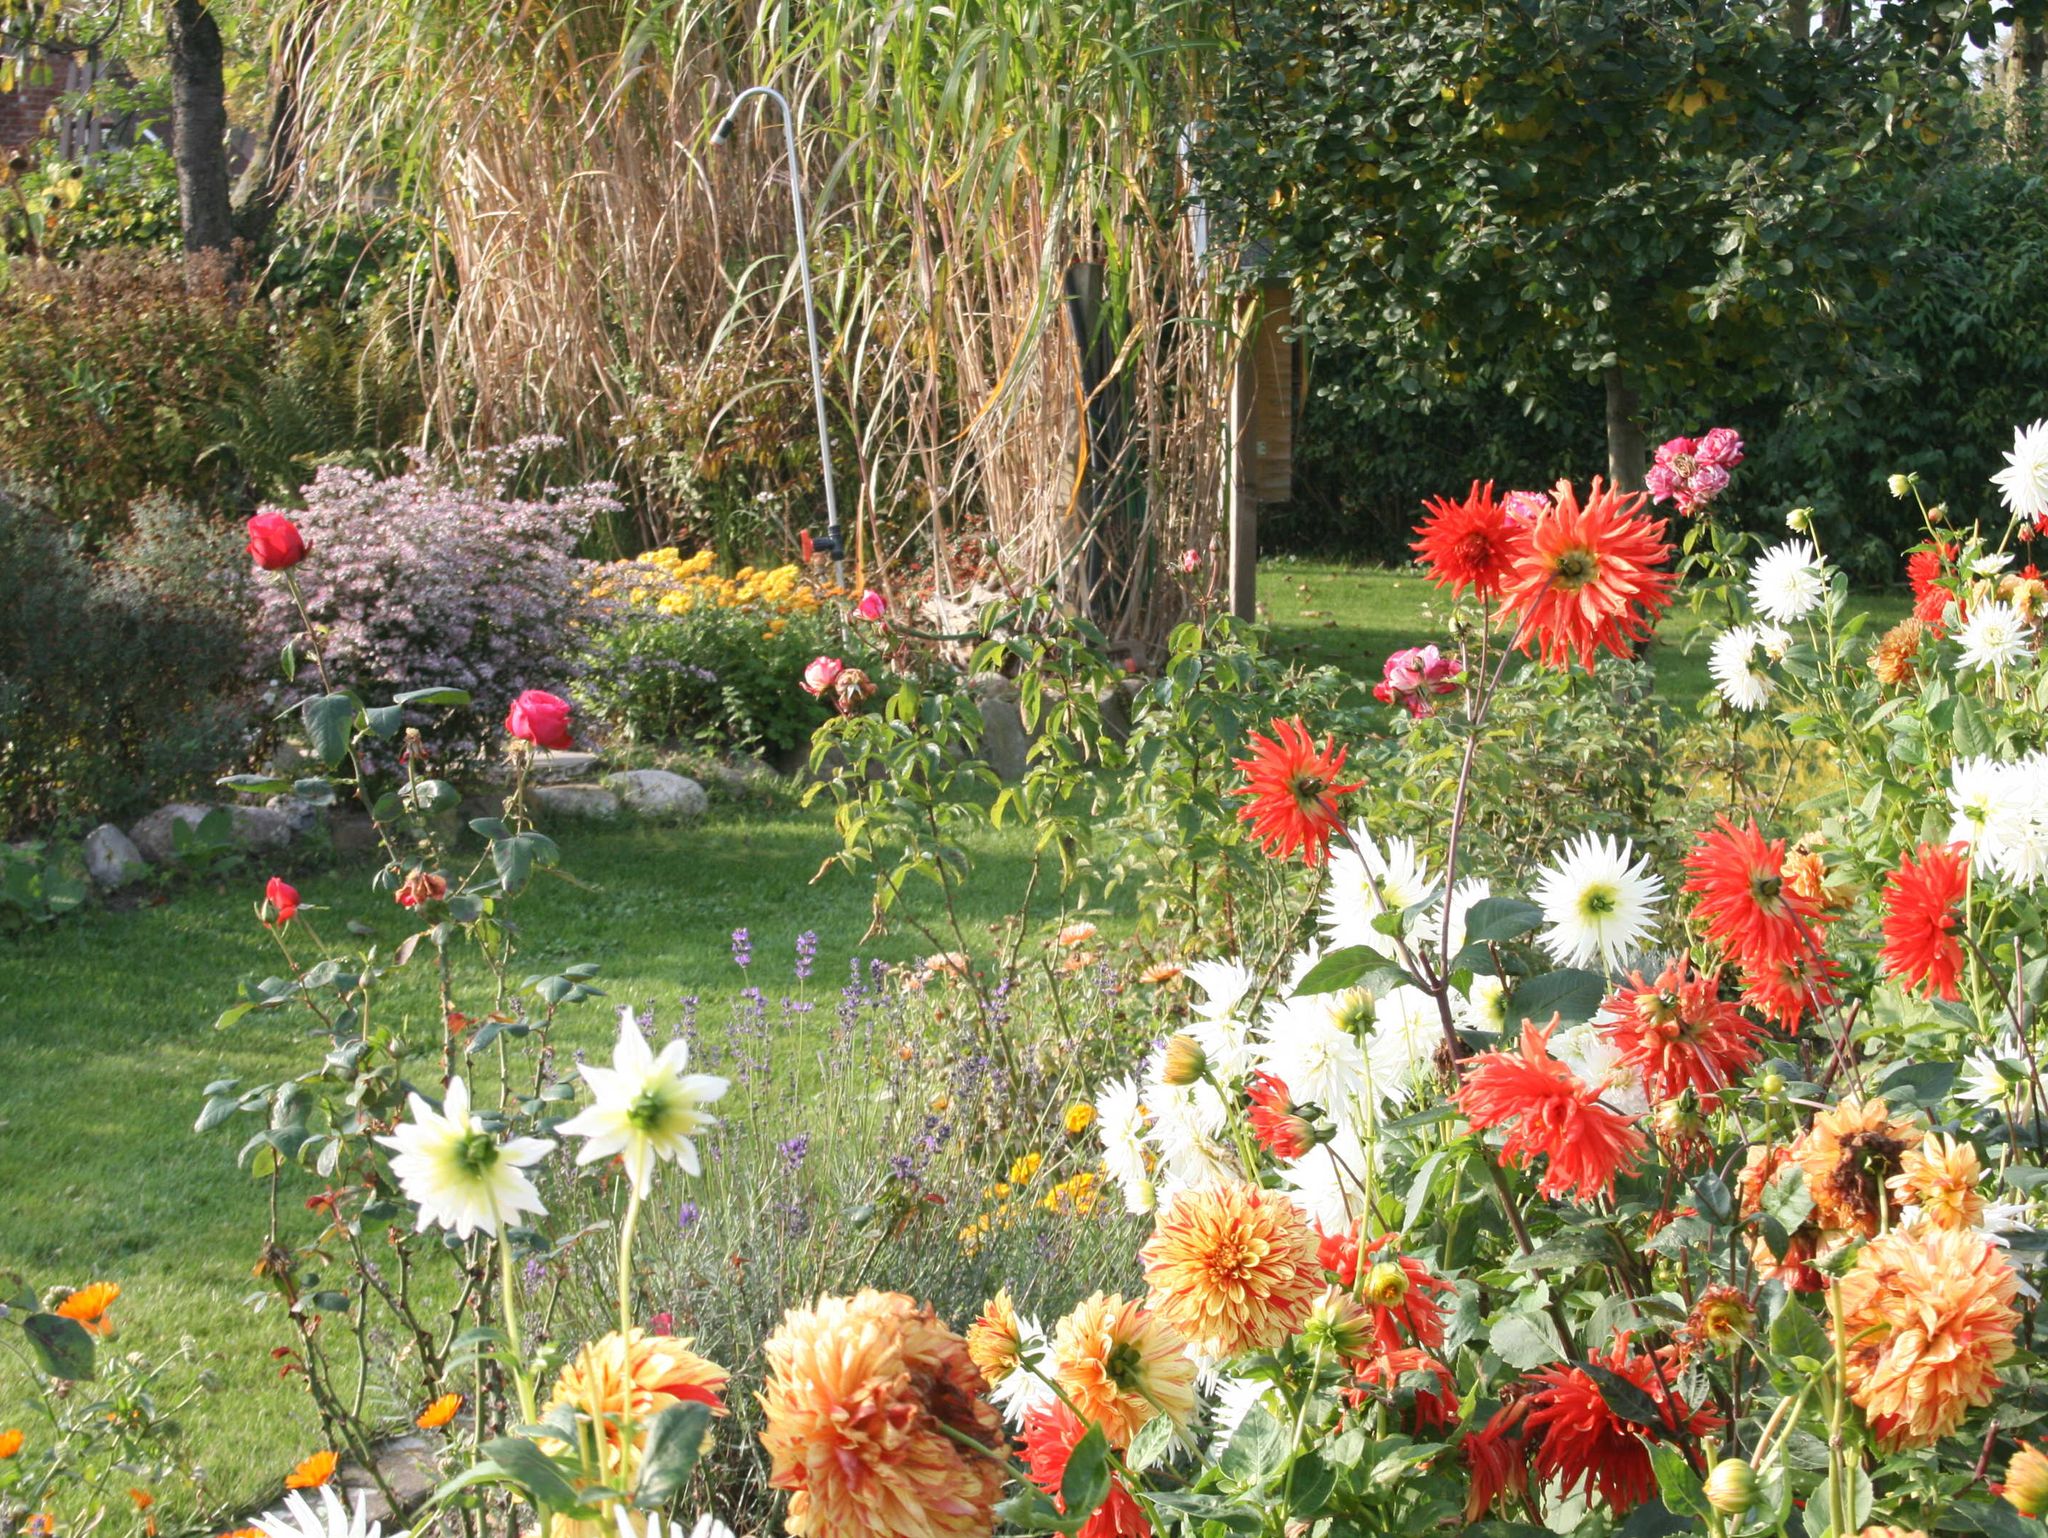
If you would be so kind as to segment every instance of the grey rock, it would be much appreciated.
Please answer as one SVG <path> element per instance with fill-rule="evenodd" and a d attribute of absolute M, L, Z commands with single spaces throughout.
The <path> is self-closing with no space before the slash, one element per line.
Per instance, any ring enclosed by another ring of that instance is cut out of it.
<path fill-rule="evenodd" d="M 967 688 L 977 704 L 984 723 L 983 757 L 1003 781 L 1013 783 L 1020 781 L 1025 773 L 1029 740 L 1022 718 L 1016 686 L 1013 681 L 994 674 L 976 674 L 967 681 Z"/>
<path fill-rule="evenodd" d="M 281 813 L 294 837 L 302 837 L 312 832 L 323 820 L 324 808 L 312 801 L 288 793 L 273 796 L 265 804 L 265 808 Z"/>
<path fill-rule="evenodd" d="M 642 816 L 652 818 L 683 818 L 701 816 L 708 808 L 708 798 L 703 786 L 693 779 L 661 769 L 641 769 L 613 773 L 605 777 L 602 784 L 616 793 L 627 808 Z"/>
<path fill-rule="evenodd" d="M 587 780 L 602 767 L 599 755 L 588 751 L 534 749 L 529 773 L 530 781 L 537 783 L 560 783 Z"/>
<path fill-rule="evenodd" d="M 129 830 L 129 837 L 142 856 L 152 864 L 164 864 L 176 858 L 174 827 L 178 822 L 194 828 L 215 808 L 204 803 L 172 803 L 149 813 Z M 226 809 L 230 820 L 229 839 L 237 847 L 256 854 L 285 848 L 294 838 L 292 823 L 283 811 L 270 807 L 232 806 Z"/>
<path fill-rule="evenodd" d="M 576 783 L 550 784 L 533 785 L 526 793 L 527 804 L 545 820 L 614 820 L 621 814 L 622 804 L 619 794 L 601 785 Z"/>
<path fill-rule="evenodd" d="M 345 811 L 337 814 L 330 823 L 330 838 L 335 852 L 346 857 L 366 856 L 381 853 L 381 844 L 374 824 L 367 814 L 357 811 Z"/>
<path fill-rule="evenodd" d="M 149 867 L 136 845 L 117 827 L 111 824 L 103 824 L 93 830 L 83 841 L 83 856 L 89 876 L 97 886 L 111 889 L 123 887 L 146 875 Z"/>

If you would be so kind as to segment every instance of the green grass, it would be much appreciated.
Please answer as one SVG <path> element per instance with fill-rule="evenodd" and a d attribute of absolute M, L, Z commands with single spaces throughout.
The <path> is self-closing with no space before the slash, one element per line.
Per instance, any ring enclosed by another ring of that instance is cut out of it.
<path fill-rule="evenodd" d="M 251 1311 L 262 1290 L 250 1275 L 262 1234 L 263 1190 L 235 1167 L 235 1152 L 256 1124 L 246 1117 L 203 1137 L 192 1132 L 201 1086 L 218 1077 L 260 1082 L 316 1066 L 321 1048 L 302 1039 L 303 1020 L 259 1013 L 222 1032 L 212 1026 L 238 978 L 278 971 L 275 946 L 251 914 L 266 871 L 245 869 L 129 912 L 95 911 L 17 940 L 0 940 L 0 1269 L 21 1270 L 36 1286 L 112 1279 L 125 1289 L 117 1308 L 124 1344 L 156 1356 L 191 1334 L 224 1384 L 186 1419 L 215 1498 L 233 1510 L 277 1496 L 280 1474 L 317 1445 L 317 1424 L 299 1388 L 279 1381 L 267 1350 L 287 1338 L 276 1314 Z M 712 1028 L 750 979 L 774 997 L 789 987 L 796 935 L 813 929 L 821 940 L 811 996 L 833 996 L 869 922 L 865 888 L 840 871 L 808 885 L 833 837 L 825 815 L 720 809 L 700 825 L 563 831 L 564 864 L 589 890 L 543 879 L 514 912 L 532 941 L 514 967 L 521 976 L 594 960 L 608 998 L 566 1011 L 557 1037 L 564 1049 L 609 1043 L 615 1004 L 654 1005 L 663 1021 L 677 1019 L 684 994 L 702 995 L 701 1018 Z M 362 871 L 294 877 L 321 933 L 336 937 L 350 919 L 370 925 L 386 952 L 409 931 L 401 909 L 370 890 Z M 1001 915 L 1000 895 L 1022 887 L 1021 860 L 1008 840 L 996 844 L 966 912 L 986 924 Z M 907 932 L 861 948 L 862 955 L 913 956 L 930 948 Z M 0 1427 L 34 1424 L 0 1376 Z M 750 928 L 755 964 L 746 975 L 731 960 L 731 930 Z M 432 1018 L 423 965 L 410 1006 Z M 309 1236 L 314 1223 L 293 1198 L 286 1219 Z"/>
<path fill-rule="evenodd" d="M 1257 589 L 1261 618 L 1271 626 L 1273 647 L 1279 654 L 1313 664 L 1332 664 L 1369 685 L 1379 680 L 1386 656 L 1403 647 L 1442 642 L 1447 634 L 1448 594 L 1432 585 L 1418 570 L 1354 567 L 1328 562 L 1284 558 L 1262 562 Z M 1660 693 L 1675 706 L 1691 707 L 1711 689 L 1706 646 L 1719 625 L 1680 606 L 1667 615 L 1649 655 L 1657 673 Z M 1874 626 L 1887 627 L 1910 612 L 1910 600 L 1895 594 L 1857 595 L 1853 603 L 1871 613 Z"/>

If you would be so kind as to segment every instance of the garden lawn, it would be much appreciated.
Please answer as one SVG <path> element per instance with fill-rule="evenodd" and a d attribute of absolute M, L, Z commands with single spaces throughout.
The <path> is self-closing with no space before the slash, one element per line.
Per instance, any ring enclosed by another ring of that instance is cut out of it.
<path fill-rule="evenodd" d="M 1258 585 L 1259 617 L 1271 626 L 1273 648 L 1283 657 L 1336 666 L 1369 685 L 1378 681 L 1387 655 L 1404 647 L 1446 642 L 1449 596 L 1416 570 L 1361 567 L 1283 557 L 1261 562 Z M 1707 668 L 1707 646 L 1719 626 L 1681 605 L 1667 615 L 1650 655 L 1657 672 L 1659 693 L 1674 706 L 1690 709 L 1713 687 Z M 1851 604 L 1871 613 L 1870 638 L 1910 613 L 1910 599 L 1898 594 L 1857 594 Z"/>
<path fill-rule="evenodd" d="M 298 1038 L 305 1018 L 260 1012 L 221 1032 L 213 1027 L 238 978 L 279 971 L 274 943 L 251 913 L 267 871 L 245 867 L 131 912 L 93 912 L 0 945 L 0 1271 L 20 1271 L 34 1286 L 118 1281 L 121 1344 L 157 1357 L 189 1333 L 224 1384 L 186 1419 L 217 1505 L 233 1511 L 277 1498 L 283 1472 L 322 1444 L 302 1389 L 281 1381 L 267 1352 L 287 1335 L 251 1271 L 262 1235 L 263 1189 L 235 1167 L 235 1153 L 259 1122 L 244 1116 L 203 1137 L 192 1132 L 205 1084 L 220 1077 L 261 1083 L 317 1066 L 321 1049 Z M 616 1003 L 654 1007 L 663 1026 L 679 1017 L 682 996 L 697 993 L 707 1034 L 715 1034 L 749 981 L 776 1000 L 790 990 L 795 937 L 806 929 L 820 936 L 811 998 L 835 996 L 870 917 L 864 884 L 837 870 L 808 885 L 833 837 L 824 812 L 774 813 L 719 807 L 699 825 L 559 830 L 565 865 L 587 888 L 543 878 L 514 911 L 526 937 L 515 978 L 596 961 L 607 999 L 565 1009 L 556 1039 L 608 1053 Z M 370 925 L 386 955 L 409 930 L 402 912 L 359 872 L 294 874 L 312 922 L 334 939 L 350 919 Z M 1000 834 L 964 906 L 967 918 L 991 923 L 1023 880 L 1022 843 Z M 0 1428 L 39 1429 L 8 1378 L 0 1377 Z M 862 955 L 912 957 L 930 948 L 907 931 L 862 948 Z M 732 962 L 732 930 L 749 927 L 755 963 L 745 974 Z M 286 1220 L 310 1235 L 316 1221 L 300 1206 L 309 1178 L 289 1201 Z M 193 1516 L 168 1502 L 158 1513 L 169 1536 Z M 417 961 L 416 1007 L 432 1016 L 426 966 Z"/>

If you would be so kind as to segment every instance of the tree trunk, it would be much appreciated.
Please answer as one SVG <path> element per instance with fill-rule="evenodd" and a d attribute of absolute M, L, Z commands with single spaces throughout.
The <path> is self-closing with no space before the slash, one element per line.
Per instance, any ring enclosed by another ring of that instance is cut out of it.
<path fill-rule="evenodd" d="M 234 239 L 227 160 L 223 45 L 219 28 L 204 0 L 171 0 L 167 30 L 172 87 L 171 95 L 174 154 L 178 178 L 183 246 L 187 252 L 228 249 Z"/>
<path fill-rule="evenodd" d="M 1802 41 L 1810 40 L 1812 25 L 1810 0 L 1788 0 L 1786 11 L 1787 28 L 1793 38 Z"/>
<path fill-rule="evenodd" d="M 1612 490 L 1633 492 L 1643 490 L 1647 465 L 1644 434 L 1638 416 L 1640 404 L 1637 393 L 1629 383 L 1621 366 L 1617 365 L 1605 369 L 1606 427 L 1608 454 L 1608 479 Z"/>
<path fill-rule="evenodd" d="M 1850 36 L 1851 10 L 1847 0 L 1833 0 L 1833 3 L 1824 4 L 1822 11 L 1822 29 L 1829 37 L 1838 39 Z"/>
<path fill-rule="evenodd" d="M 266 130 L 256 144 L 250 163 L 234 187 L 232 204 L 236 235 L 252 247 L 261 247 L 277 215 L 289 197 L 297 173 L 301 124 L 300 72 L 304 66 L 312 29 L 308 13 L 301 11 L 296 25 L 280 39 L 272 65 L 272 101 Z"/>

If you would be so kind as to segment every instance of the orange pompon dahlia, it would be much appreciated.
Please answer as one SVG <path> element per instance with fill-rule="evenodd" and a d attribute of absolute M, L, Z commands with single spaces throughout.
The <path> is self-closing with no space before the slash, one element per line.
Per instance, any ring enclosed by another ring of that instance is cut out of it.
<path fill-rule="evenodd" d="M 285 1478 L 284 1487 L 288 1490 L 319 1488 L 326 1485 L 334 1478 L 338 1465 L 338 1456 L 333 1450 L 324 1450 L 310 1455 L 301 1460 Z"/>
<path fill-rule="evenodd" d="M 982 1312 L 966 1331 L 965 1342 L 970 1357 L 990 1388 L 999 1384 L 1022 1364 L 1024 1347 L 1023 1328 L 1007 1288 L 985 1302 Z"/>
<path fill-rule="evenodd" d="M 1186 1425 L 1194 1414 L 1196 1369 L 1180 1336 L 1136 1301 L 1098 1292 L 1082 1303 L 1056 1326 L 1053 1342 L 1054 1377 L 1064 1394 L 1087 1420 L 1100 1425 L 1112 1446 L 1127 1447 L 1133 1434 L 1157 1414 L 1165 1414 L 1178 1425 Z"/>
<path fill-rule="evenodd" d="M 587 1344 L 560 1372 L 546 1410 L 569 1406 L 596 1425 L 608 1473 L 620 1471 L 621 1457 L 623 1423 L 630 1419 L 635 1453 L 644 1447 L 649 1424 L 664 1410 L 687 1401 L 704 1404 L 717 1414 L 725 1414 L 721 1396 L 729 1377 L 725 1369 L 691 1351 L 688 1342 L 664 1335 L 650 1335 L 635 1327 L 628 1336 L 615 1331 Z"/>
<path fill-rule="evenodd" d="M 2017 1279 L 2003 1256 L 1980 1235 L 1925 1227 L 1889 1231 L 1868 1244 L 1840 1285 L 1849 1396 L 1864 1411 L 1881 1447 L 1888 1452 L 1930 1444 L 1957 1430 L 1969 1408 L 1989 1405 L 1999 1384 L 1996 1368 L 2015 1353 Z"/>
<path fill-rule="evenodd" d="M 1977 1227 L 1987 1206 L 1980 1186 L 1985 1172 L 1974 1146 L 1945 1133 L 1929 1133 L 1917 1148 L 1908 1148 L 1900 1157 L 1898 1172 L 1891 1177 L 1888 1188 L 1896 1207 L 1913 1207 L 1919 1220 L 1935 1228 L 1959 1231 Z"/>
<path fill-rule="evenodd" d="M 1659 1429 L 1621 1418 L 1609 1405 L 1599 1381 L 1577 1364 L 1559 1363 L 1528 1376 L 1524 1427 L 1533 1446 L 1534 1470 L 1543 1481 L 1556 1480 L 1566 1495 L 1578 1488 L 1590 1499 L 1596 1496 L 1618 1516 L 1655 1495 L 1657 1487 L 1649 1449 Z M 1709 1407 L 1691 1408 L 1671 1385 L 1675 1373 L 1646 1354 L 1631 1352 L 1627 1334 L 1619 1334 L 1608 1352 L 1588 1351 L 1585 1363 L 1626 1380 L 1656 1409 L 1666 1437 L 1682 1434 L 1695 1438 L 1715 1430 L 1722 1421 Z"/>
<path fill-rule="evenodd" d="M 1051 1496 L 1061 1512 L 1066 1511 L 1060 1491 L 1074 1451 L 1090 1428 L 1064 1404 L 1056 1401 L 1033 1410 L 1025 1419 L 1022 1438 L 1026 1466 L 1034 1484 Z M 1143 1511 L 1119 1478 L 1112 1476 L 1108 1495 L 1076 1532 L 1076 1538 L 1146 1538 L 1152 1531 Z"/>
<path fill-rule="evenodd" d="M 1636 1071 L 1653 1101 L 1669 1100 L 1689 1088 L 1709 1097 L 1733 1083 L 1759 1056 L 1755 1040 L 1759 1029 L 1734 1003 L 1720 999 L 1721 972 L 1695 973 L 1687 955 L 1672 960 L 1652 983 L 1632 972 L 1629 983 L 1608 999 L 1597 1022 L 1601 1035 L 1619 1052 L 1618 1065 Z"/>
<path fill-rule="evenodd" d="M 1885 942 L 1879 958 L 1882 969 L 1925 996 L 1956 1000 L 1965 955 L 1954 933 L 1962 921 L 1961 909 L 1969 888 L 1970 862 L 1961 845 L 1940 846 L 1924 843 L 1902 857 L 1898 866 L 1887 878 L 1884 894 L 1882 930 Z"/>
<path fill-rule="evenodd" d="M 77 1323 L 94 1335 L 111 1336 L 116 1330 L 108 1311 L 121 1294 L 120 1284 L 106 1282 L 95 1282 L 71 1292 L 58 1303 L 52 1312 Z"/>
<path fill-rule="evenodd" d="M 1600 649 L 1625 659 L 1650 635 L 1660 614 L 1670 604 L 1676 575 L 1663 568 L 1673 551 L 1663 538 L 1666 522 L 1639 516 L 1646 499 L 1642 493 L 1624 495 L 1605 489 L 1596 476 L 1582 505 L 1568 480 L 1558 482 L 1552 506 L 1532 520 L 1501 594 L 1501 618 L 1517 621 L 1517 644 L 1552 667 L 1564 667 L 1573 656 L 1589 673 Z"/>
<path fill-rule="evenodd" d="M 987 1538 L 1003 1480 L 999 1459 L 973 1450 L 955 1437 L 994 1451 L 1003 1437 L 1000 1415 L 982 1396 L 983 1382 L 961 1339 L 906 1295 L 865 1290 L 852 1298 L 822 1297 L 812 1308 L 790 1310 L 765 1348 L 769 1366 L 761 1441 L 771 1460 L 770 1484 L 791 1494 L 785 1528 L 797 1538 Z"/>
<path fill-rule="evenodd" d="M 1825 922 L 1820 904 L 1800 894 L 1787 878 L 1784 840 L 1765 840 L 1753 820 L 1740 828 L 1721 816 L 1715 829 L 1705 832 L 1684 860 L 1690 877 L 1684 889 L 1699 896 L 1696 910 L 1709 936 L 1748 968 L 1760 970 L 1792 962 L 1819 948 L 1819 926 Z"/>
<path fill-rule="evenodd" d="M 1300 720 L 1273 719 L 1274 738 L 1251 734 L 1250 757 L 1233 761 L 1247 780 L 1232 793 L 1247 799 L 1236 815 L 1251 825 L 1253 836 L 1273 858 L 1285 858 L 1299 849 L 1306 864 L 1319 866 L 1326 857 L 1329 841 L 1343 825 L 1338 798 L 1360 788 L 1363 782 L 1337 783 L 1348 753 L 1327 738 L 1319 749 Z"/>
<path fill-rule="evenodd" d="M 1521 1423 L 1527 1407 L 1524 1400 L 1515 1398 L 1493 1413 L 1481 1428 L 1467 1434 L 1459 1444 L 1470 1480 L 1464 1518 L 1469 1526 L 1481 1522 L 1490 1511 L 1503 1510 L 1526 1495 L 1528 1487 L 1528 1454 Z"/>
<path fill-rule="evenodd" d="M 1900 1170 L 1904 1152 L 1920 1143 L 1920 1128 L 1910 1120 L 1892 1118 L 1885 1100 L 1851 1096 L 1817 1114 L 1810 1128 L 1791 1151 L 1804 1173 L 1815 1220 L 1821 1229 L 1865 1236 L 1876 1235 L 1884 1216 L 1887 1182 Z"/>
<path fill-rule="evenodd" d="M 1153 1235 L 1139 1253 L 1150 1291 L 1147 1303 L 1153 1313 L 1205 1356 L 1226 1357 L 1275 1347 L 1298 1326 L 1323 1286 L 1316 1236 L 1298 1207 L 1284 1197 L 1244 1182 L 1228 1181 L 1211 1187 L 1183 1190 L 1158 1217 Z"/>
<path fill-rule="evenodd" d="M 1474 481 L 1466 498 L 1461 502 L 1445 498 L 1426 499 L 1424 506 L 1428 515 L 1419 526 L 1412 547 L 1430 572 L 1435 586 L 1449 587 L 1455 596 L 1469 587 L 1479 598 L 1498 598 L 1511 573 L 1526 536 L 1524 527 L 1508 521 L 1505 505 L 1494 502 L 1493 484 Z"/>
<path fill-rule="evenodd" d="M 1647 1142 L 1626 1117 L 1599 1102 L 1599 1090 L 1579 1079 L 1568 1066 L 1548 1053 L 1547 1041 L 1560 1022 L 1555 1015 L 1546 1027 L 1525 1020 L 1515 1050 L 1483 1053 L 1464 1064 L 1465 1079 L 1455 1099 L 1474 1129 L 1506 1128 L 1501 1155 L 1510 1165 L 1527 1166 L 1539 1153 L 1549 1160 L 1538 1191 L 1545 1196 L 1571 1195 L 1582 1202 L 1596 1195 L 1611 1195 L 1616 1175 L 1632 1171 Z"/>

